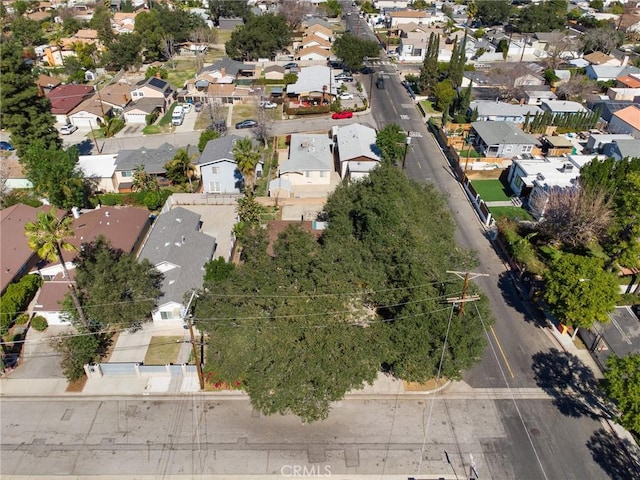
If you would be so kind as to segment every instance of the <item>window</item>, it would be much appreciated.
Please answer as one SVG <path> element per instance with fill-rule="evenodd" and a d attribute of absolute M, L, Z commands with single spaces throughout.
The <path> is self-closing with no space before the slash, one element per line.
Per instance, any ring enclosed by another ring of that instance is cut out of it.
<path fill-rule="evenodd" d="M 305 173 L 305 177 L 309 178 L 310 176 L 311 178 L 311 172 L 307 170 Z"/>
<path fill-rule="evenodd" d="M 328 176 L 328 172 L 326 171 L 321 171 L 320 173 L 320 177 L 322 178 L 326 178 Z"/>
<path fill-rule="evenodd" d="M 169 312 L 161 311 L 160 314 L 162 320 L 169 320 L 174 318 L 173 316 L 173 312 Z"/>
<path fill-rule="evenodd" d="M 133 172 L 131 171 L 122 171 L 121 173 L 122 177 L 126 177 L 125 178 L 129 177 L 133 177 Z"/>
<path fill-rule="evenodd" d="M 209 191 L 213 193 L 220 193 L 221 191 L 221 186 L 220 182 L 210 182 Z"/>
<path fill-rule="evenodd" d="M 220 173 L 220 167 L 215 166 L 213 167 L 212 168 L 212 174 L 217 175 Z"/>
<path fill-rule="evenodd" d="M 522 152 L 525 153 L 530 153 L 532 150 L 533 146 L 531 145 L 526 145 L 522 147 Z"/>
<path fill-rule="evenodd" d="M 511 153 L 513 150 L 513 145 L 505 145 L 504 149 L 504 153 Z"/>
<path fill-rule="evenodd" d="M 55 276 L 56 275 L 42 275 L 43 280 L 46 281 L 50 281 L 54 280 Z"/>

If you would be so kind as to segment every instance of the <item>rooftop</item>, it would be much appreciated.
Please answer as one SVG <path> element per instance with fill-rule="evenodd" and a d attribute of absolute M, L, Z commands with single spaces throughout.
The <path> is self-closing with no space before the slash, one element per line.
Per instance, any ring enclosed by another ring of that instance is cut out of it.
<path fill-rule="evenodd" d="M 510 122 L 496 121 L 482 121 L 471 123 L 472 127 L 487 145 L 508 144 L 526 144 L 539 145 L 538 140 L 533 136 L 524 132 L 514 124 Z"/>
<path fill-rule="evenodd" d="M 325 134 L 291 134 L 288 160 L 281 165 L 279 170 L 280 174 L 289 173 L 302 173 L 308 171 L 331 171 L 333 166 L 331 147 L 332 142 Z"/>
<path fill-rule="evenodd" d="M 337 144 L 341 163 L 342 162 L 362 157 L 365 157 L 375 161 L 380 161 L 379 150 L 376 144 L 376 133 L 375 129 L 356 123 L 337 128 Z"/>
<path fill-rule="evenodd" d="M 612 115 L 616 117 L 635 128 L 640 128 L 640 106 L 636 105 L 631 105 L 627 107 L 617 111 Z"/>

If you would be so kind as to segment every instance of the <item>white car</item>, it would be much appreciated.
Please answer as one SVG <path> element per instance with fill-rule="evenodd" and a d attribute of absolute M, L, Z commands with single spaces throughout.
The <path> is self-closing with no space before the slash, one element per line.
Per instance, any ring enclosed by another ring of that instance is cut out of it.
<path fill-rule="evenodd" d="M 183 110 L 185 114 L 189 113 L 191 111 L 192 105 L 190 103 L 187 103 L 183 104 Z"/>
<path fill-rule="evenodd" d="M 345 92 L 341 94 L 340 93 L 339 98 L 342 100 L 353 100 L 355 95 Z"/>
<path fill-rule="evenodd" d="M 270 101 L 261 101 L 259 105 L 261 108 L 268 109 L 274 109 L 278 107 L 278 104 L 275 103 Z"/>
<path fill-rule="evenodd" d="M 71 134 L 77 130 L 79 128 L 75 125 L 71 124 L 66 124 L 60 128 L 60 133 L 63 135 L 67 135 Z"/>

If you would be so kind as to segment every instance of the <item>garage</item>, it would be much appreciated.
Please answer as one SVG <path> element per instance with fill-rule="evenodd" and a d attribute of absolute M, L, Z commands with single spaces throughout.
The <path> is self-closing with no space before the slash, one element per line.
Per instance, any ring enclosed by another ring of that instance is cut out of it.
<path fill-rule="evenodd" d="M 123 113 L 126 123 L 137 124 L 146 124 L 146 113 L 137 111 L 133 109 L 132 111 Z"/>

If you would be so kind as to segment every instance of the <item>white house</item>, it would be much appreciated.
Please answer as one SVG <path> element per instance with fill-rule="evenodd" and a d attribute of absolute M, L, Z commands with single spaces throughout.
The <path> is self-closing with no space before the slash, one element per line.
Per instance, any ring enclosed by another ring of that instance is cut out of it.
<path fill-rule="evenodd" d="M 380 153 L 376 143 L 376 130 L 364 125 L 356 123 L 341 127 L 336 126 L 332 128 L 332 135 L 334 142 L 340 168 L 340 175 L 343 179 L 358 180 L 368 176 L 369 171 L 376 167 L 381 161 Z"/>
<path fill-rule="evenodd" d="M 114 182 L 114 176 L 116 169 L 116 159 L 119 154 L 104 154 L 100 155 L 80 155 L 78 161 L 78 166 L 83 172 L 86 178 L 90 183 L 93 190 L 98 192 L 113 193 L 117 192 Z"/>

